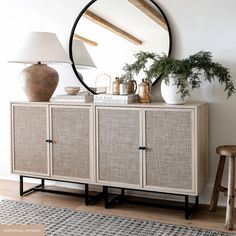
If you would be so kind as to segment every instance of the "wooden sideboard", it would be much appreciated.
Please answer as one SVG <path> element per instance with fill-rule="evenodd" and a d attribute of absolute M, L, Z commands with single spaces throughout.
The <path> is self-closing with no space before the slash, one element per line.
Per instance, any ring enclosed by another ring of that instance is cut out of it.
<path fill-rule="evenodd" d="M 11 102 L 12 134 L 12 172 L 24 176 L 43 178 L 121 188 L 194 196 L 198 196 L 204 187 L 208 179 L 208 107 L 206 103 L 190 103 L 183 105 L 168 105 L 161 103 L 140 104 L 138 103 L 123 105 L 83 103 L 82 104 L 18 102 Z"/>

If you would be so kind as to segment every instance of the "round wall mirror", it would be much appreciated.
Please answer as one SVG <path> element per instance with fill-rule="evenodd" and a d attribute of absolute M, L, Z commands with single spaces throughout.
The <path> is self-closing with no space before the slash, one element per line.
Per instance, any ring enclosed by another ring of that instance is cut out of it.
<path fill-rule="evenodd" d="M 122 68 L 128 63 L 134 62 L 134 54 L 139 51 L 145 51 L 154 52 L 160 54 L 164 53 L 169 55 L 171 51 L 171 33 L 168 21 L 162 10 L 155 1 L 151 0 L 93 0 L 88 3 L 78 16 L 73 26 L 70 37 L 69 50 L 72 67 L 77 77 L 87 90 L 93 93 L 111 93 L 111 86 L 116 77 L 121 77 L 124 72 Z M 135 79 L 138 84 L 141 80 L 141 75 Z M 160 77 L 152 81 L 153 86 L 159 79 Z"/>

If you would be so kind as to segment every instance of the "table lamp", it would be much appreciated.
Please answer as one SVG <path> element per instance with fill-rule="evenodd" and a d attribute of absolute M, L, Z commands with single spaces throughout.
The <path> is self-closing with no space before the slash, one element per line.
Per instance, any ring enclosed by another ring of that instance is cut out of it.
<path fill-rule="evenodd" d="M 83 85 L 87 88 L 87 84 L 84 82 L 82 74 L 80 73 L 80 69 L 87 69 L 96 68 L 96 66 L 93 60 L 83 42 L 79 40 L 75 39 L 73 39 L 72 46 L 73 61 L 75 68 L 72 69 L 76 70 L 76 73 L 79 78 L 79 79 Z M 89 87 L 90 89 L 94 91 L 94 88 Z"/>
<path fill-rule="evenodd" d="M 73 60 L 76 68 L 79 69 L 83 69 L 96 68 L 96 66 L 91 57 L 83 42 L 79 40 L 73 40 L 72 48 L 73 54 Z"/>
<path fill-rule="evenodd" d="M 78 70 L 81 69 L 85 69 L 96 68 L 96 66 L 91 57 L 83 42 L 79 40 L 75 40 L 74 38 L 72 46 L 73 56 L 73 61 L 75 66 L 78 74 L 80 78 L 83 82 L 83 77 L 79 71 Z"/>
<path fill-rule="evenodd" d="M 34 102 L 40 102 L 49 101 L 57 86 L 59 78 L 59 76 L 56 70 L 46 65 L 49 63 L 71 63 L 69 58 L 57 37 L 55 33 L 41 32 L 31 32 L 26 39 L 19 52 L 13 60 L 10 60 L 10 62 L 22 63 L 27 64 L 32 64 L 31 66 L 27 67 L 21 72 L 20 77 L 22 81 L 24 90 L 27 96 L 29 101 Z"/>

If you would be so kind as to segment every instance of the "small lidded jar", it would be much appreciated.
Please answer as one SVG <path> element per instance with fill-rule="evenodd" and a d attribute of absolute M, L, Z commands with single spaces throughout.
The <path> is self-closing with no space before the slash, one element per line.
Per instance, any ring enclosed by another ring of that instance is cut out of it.
<path fill-rule="evenodd" d="M 139 102 L 142 103 L 150 103 L 151 101 L 151 89 L 150 84 L 146 79 L 142 79 L 142 81 L 139 85 Z"/>
<path fill-rule="evenodd" d="M 116 77 L 114 82 L 112 84 L 112 94 L 115 95 L 119 95 L 120 93 L 120 78 L 118 77 Z"/>

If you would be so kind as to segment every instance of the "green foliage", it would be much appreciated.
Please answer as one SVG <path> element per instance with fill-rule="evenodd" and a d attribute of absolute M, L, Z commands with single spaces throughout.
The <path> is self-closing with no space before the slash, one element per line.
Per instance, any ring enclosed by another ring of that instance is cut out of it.
<path fill-rule="evenodd" d="M 228 69 L 219 63 L 213 62 L 211 52 L 201 51 L 184 59 L 181 60 L 169 57 L 166 54 L 160 55 L 153 53 L 141 51 L 134 54 L 136 61 L 131 64 L 127 64 L 122 68 L 125 72 L 124 76 L 128 79 L 131 79 L 141 71 L 145 72 L 146 79 L 150 80 L 154 78 L 158 78 L 162 74 L 167 85 L 169 83 L 168 78 L 168 74 L 174 74 L 175 79 L 175 83 L 179 89 L 178 93 L 181 93 L 181 97 L 184 98 L 187 96 L 190 96 L 190 89 L 200 88 L 202 81 L 207 81 L 211 83 L 213 81 L 217 78 L 219 83 L 224 84 L 225 86 L 224 90 L 227 94 L 227 98 L 231 96 L 235 92 L 235 88 Z M 152 62 L 148 69 L 146 66 L 146 64 L 151 60 Z"/>

